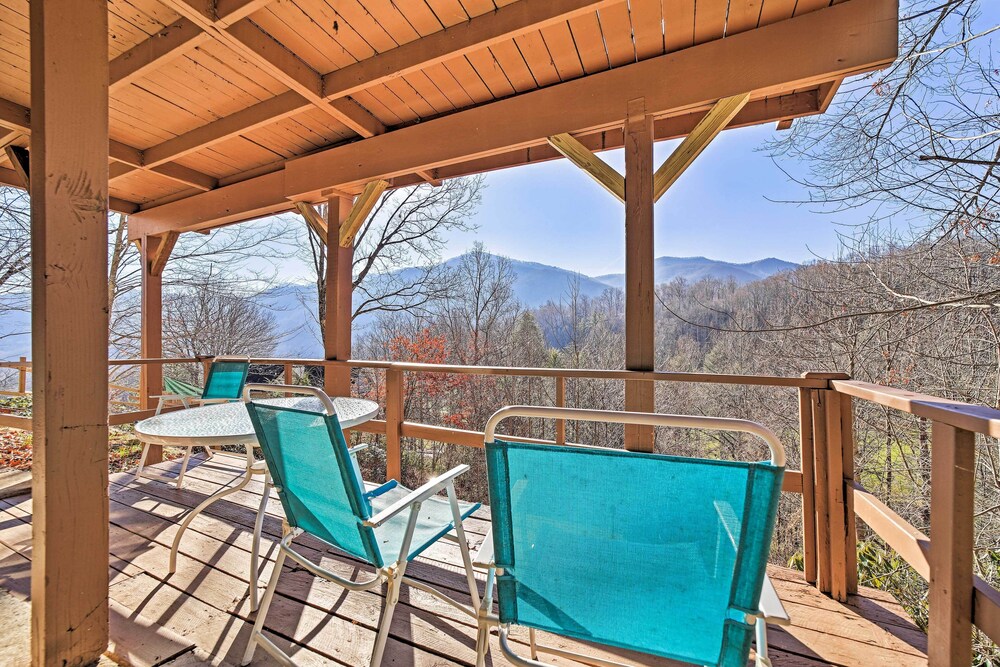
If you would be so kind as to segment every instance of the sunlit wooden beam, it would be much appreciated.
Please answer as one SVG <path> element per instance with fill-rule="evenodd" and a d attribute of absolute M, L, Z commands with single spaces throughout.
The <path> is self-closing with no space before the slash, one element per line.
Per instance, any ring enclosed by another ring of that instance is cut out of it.
<path fill-rule="evenodd" d="M 160 238 L 155 251 L 150 261 L 149 273 L 153 276 L 161 276 L 168 260 L 179 237 L 179 232 L 168 232 Z"/>
<path fill-rule="evenodd" d="M 356 235 L 376 204 L 379 198 L 390 184 L 384 180 L 376 180 L 366 184 L 360 195 L 356 198 L 353 206 L 347 216 L 341 224 L 339 243 L 341 247 L 348 247 L 352 245 Z"/>
<path fill-rule="evenodd" d="M 622 175 L 568 133 L 550 136 L 547 141 L 552 147 L 578 167 L 620 201 L 625 203 L 625 180 Z"/>
<path fill-rule="evenodd" d="M 720 99 L 691 132 L 654 173 L 654 201 L 658 200 L 739 112 L 749 102 L 750 92 Z"/>

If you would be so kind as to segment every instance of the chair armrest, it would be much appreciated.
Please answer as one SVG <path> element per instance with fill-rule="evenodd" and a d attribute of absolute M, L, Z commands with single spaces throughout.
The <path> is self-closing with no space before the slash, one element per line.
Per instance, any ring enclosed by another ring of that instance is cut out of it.
<path fill-rule="evenodd" d="M 766 622 L 776 625 L 786 625 L 790 624 L 790 618 L 787 612 L 784 608 L 769 576 L 765 575 L 762 588 L 759 605 L 760 614 Z"/>
<path fill-rule="evenodd" d="M 354 455 L 361 451 L 365 450 L 370 446 L 367 444 L 360 444 L 347 450 L 350 455 Z"/>
<path fill-rule="evenodd" d="M 458 476 L 468 471 L 470 466 L 462 464 L 429 481 L 374 516 L 365 521 L 365 525 L 371 527 L 377 527 L 383 524 L 415 503 L 423 501 L 430 497 L 435 495 L 450 484 Z"/>
<path fill-rule="evenodd" d="M 494 566 L 494 546 L 492 528 L 487 533 L 478 549 L 473 557 L 473 566 L 479 568 L 483 568 L 487 569 Z"/>
<path fill-rule="evenodd" d="M 365 498 L 370 499 L 380 496 L 395 488 L 398 484 L 396 480 L 393 479 L 379 486 L 367 491 L 363 494 Z"/>
<path fill-rule="evenodd" d="M 162 394 L 164 395 L 149 396 L 148 399 L 171 400 L 190 400 L 194 398 L 194 397 L 185 396 L 173 394 Z"/>

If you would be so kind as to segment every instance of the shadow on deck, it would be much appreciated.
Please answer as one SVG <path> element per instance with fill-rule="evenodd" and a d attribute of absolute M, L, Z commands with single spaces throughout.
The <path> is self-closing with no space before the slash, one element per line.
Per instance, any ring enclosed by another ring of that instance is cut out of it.
<path fill-rule="evenodd" d="M 177 574 L 166 576 L 168 551 L 180 520 L 189 509 L 239 476 L 241 460 L 220 454 L 209 461 L 192 463 L 182 490 L 158 481 L 138 480 L 128 473 L 112 474 L 110 487 L 112 638 L 119 643 L 118 656 L 132 655 L 135 663 L 182 665 L 239 663 L 252 627 L 248 599 L 248 573 L 252 528 L 263 486 L 259 481 L 213 505 L 196 519 L 182 541 Z M 884 593 L 866 588 L 847 605 L 830 600 L 805 583 L 797 571 L 772 567 L 770 574 L 792 620 L 791 627 L 771 629 L 772 661 L 776 667 L 829 665 L 906 667 L 926 664 L 926 636 L 910 622 L 903 609 Z M 297 568 L 283 574 L 266 626 L 270 637 L 302 665 L 331 664 L 367 666 L 380 608 L 378 592 L 348 592 Z M 474 665 L 475 630 L 466 616 L 421 591 L 405 587 L 393 621 L 384 664 L 407 666 Z M 0 501 L 0 586 L 20 596 L 28 597 L 31 550 L 31 498 L 23 496 Z M 445 542 L 426 551 L 406 573 L 448 592 L 459 601 L 468 602 L 457 546 Z M 281 509 L 275 498 L 264 521 L 265 557 L 261 582 L 266 584 L 281 526 Z M 356 561 L 321 550 L 319 543 L 302 540 L 303 550 L 329 568 L 348 574 L 359 572 Z M 489 528 L 489 514 L 481 510 L 465 522 L 471 540 L 478 543 Z M 596 654 L 641 665 L 668 665 L 672 662 L 599 649 Z M 498 653 L 495 635 L 488 664 L 509 665 Z M 258 649 L 254 664 L 269 664 L 268 654 Z M 573 642 L 548 639 L 547 643 L 572 647 Z M 160 465 L 166 473 L 175 466 L 169 462 Z"/>

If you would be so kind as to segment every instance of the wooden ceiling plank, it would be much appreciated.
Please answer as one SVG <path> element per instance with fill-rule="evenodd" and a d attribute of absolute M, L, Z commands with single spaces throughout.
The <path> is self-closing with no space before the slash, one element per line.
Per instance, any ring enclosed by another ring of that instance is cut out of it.
<path fill-rule="evenodd" d="M 545 3 L 517 2 L 490 13 L 453 26 L 351 65 L 324 75 L 324 89 L 327 96 L 344 96 L 431 65 L 474 52 L 537 29 L 616 4 L 622 4 L 621 0 L 551 0 Z"/>
<path fill-rule="evenodd" d="M 616 170 L 568 133 L 548 137 L 548 144 L 582 170 L 606 190 L 623 203 L 625 202 L 625 178 Z"/>
<path fill-rule="evenodd" d="M 147 75 L 163 64 L 190 51 L 210 38 L 200 27 L 187 19 L 182 18 L 177 21 L 164 27 L 152 36 L 116 57 L 110 63 L 110 89 L 112 93 L 121 88 L 134 82 Z"/>
<path fill-rule="evenodd" d="M 656 171 L 654 175 L 654 201 L 658 200 L 693 162 L 749 101 L 750 92 L 720 99 Z"/>
<path fill-rule="evenodd" d="M 366 184 L 362 192 L 356 199 L 348 215 L 340 227 L 339 243 L 341 247 L 350 247 L 353 243 L 356 235 L 376 204 L 379 198 L 390 184 L 384 180 L 375 180 Z"/>
<path fill-rule="evenodd" d="M 216 0 L 215 10 L 217 23 L 222 26 L 227 26 L 248 17 L 274 1 L 275 0 Z"/>

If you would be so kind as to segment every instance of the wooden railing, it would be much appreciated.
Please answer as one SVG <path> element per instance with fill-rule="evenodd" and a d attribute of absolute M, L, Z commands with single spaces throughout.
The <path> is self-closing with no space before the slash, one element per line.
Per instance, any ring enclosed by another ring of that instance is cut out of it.
<path fill-rule="evenodd" d="M 929 582 L 929 665 L 967 667 L 972 661 L 972 625 L 1000 644 L 1000 592 L 973 573 L 973 510 L 976 433 L 1000 438 L 1000 411 L 856 381 L 843 374 L 807 373 L 798 378 L 694 373 L 463 366 L 357 360 L 347 361 L 261 358 L 251 363 L 282 367 L 283 381 L 292 383 L 295 367 L 322 367 L 330 372 L 364 368 L 385 374 L 385 419 L 368 421 L 357 430 L 384 435 L 388 477 L 400 478 L 402 438 L 415 438 L 469 447 L 482 447 L 483 432 L 407 421 L 405 413 L 405 375 L 427 373 L 484 376 L 538 377 L 552 379 L 555 405 L 565 405 L 567 379 L 694 383 L 787 388 L 798 392 L 801 470 L 787 470 L 783 491 L 802 494 L 804 578 L 837 600 L 845 601 L 858 590 L 856 518 L 861 520 Z M 931 422 L 931 540 L 854 480 L 854 402 L 858 399 L 920 417 Z M 210 358 L 114 360 L 113 365 L 210 363 Z M 148 417 L 150 409 L 112 415 L 109 424 L 126 423 Z M 565 425 L 557 425 L 553 442 L 566 443 Z M 0 416 L 0 427 L 11 418 L 30 429 L 30 419 Z"/>

